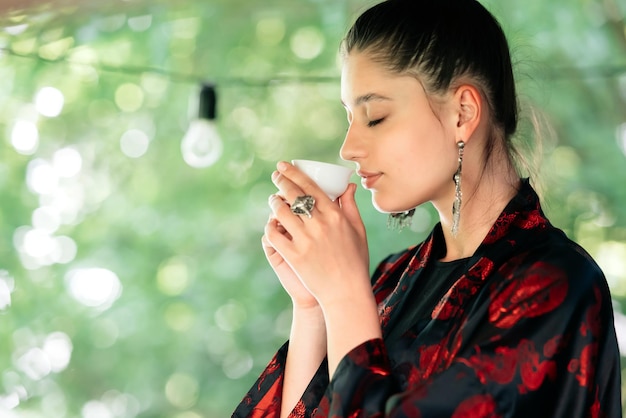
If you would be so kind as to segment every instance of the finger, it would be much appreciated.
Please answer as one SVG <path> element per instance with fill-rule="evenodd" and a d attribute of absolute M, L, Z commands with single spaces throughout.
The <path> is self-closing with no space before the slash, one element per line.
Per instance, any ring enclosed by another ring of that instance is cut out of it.
<path fill-rule="evenodd" d="M 364 231 L 364 226 L 355 198 L 356 188 L 356 184 L 350 183 L 346 191 L 338 198 L 339 204 L 344 214 L 348 219 L 353 226 L 360 232 Z"/>
<path fill-rule="evenodd" d="M 279 190 L 278 194 L 291 203 L 296 197 L 304 194 L 303 189 L 296 184 L 293 180 L 278 171 L 274 171 L 272 174 L 272 181 Z"/>
<path fill-rule="evenodd" d="M 274 269 L 279 268 L 281 264 L 285 262 L 282 256 L 271 244 L 268 239 L 266 235 L 263 235 L 262 240 L 262 246 L 266 259 Z"/>
<path fill-rule="evenodd" d="M 291 235 L 298 228 L 302 227 L 304 219 L 309 219 L 305 216 L 301 216 L 297 215 L 292 212 L 289 204 L 280 196 L 274 194 L 269 197 L 268 203 L 274 215 L 274 217 L 284 230 Z"/>
<path fill-rule="evenodd" d="M 285 234 L 287 238 L 291 240 L 292 238 L 290 234 L 278 220 L 274 218 L 272 218 L 267 222 L 275 222 L 275 228 L 281 233 Z"/>
<path fill-rule="evenodd" d="M 266 257 L 268 260 L 270 259 L 277 253 L 276 249 L 272 246 L 267 237 L 268 236 L 264 234 L 261 240 L 262 248 Z"/>
<path fill-rule="evenodd" d="M 271 250 L 275 251 L 275 250 L 266 235 L 265 232 L 261 239 L 261 242 L 263 249 Z"/>
<path fill-rule="evenodd" d="M 273 180 L 276 185 L 282 192 L 289 202 L 293 202 L 298 196 L 306 195 L 310 195 L 314 197 L 316 201 L 325 204 L 332 202 L 315 182 L 298 168 L 287 162 L 282 161 L 277 164 L 277 174 L 273 176 Z"/>
<path fill-rule="evenodd" d="M 350 182 L 347 187 L 345 192 L 337 199 L 339 205 L 344 212 L 351 212 L 358 209 L 356 202 L 355 196 L 356 192 L 356 184 Z"/>
<path fill-rule="evenodd" d="M 275 217 L 273 213 L 270 213 L 267 223 L 274 222 L 276 222 L 277 226 L 279 229 L 281 228 L 285 231 L 281 224 L 280 223 Z M 271 195 L 268 199 L 268 205 L 269 203 L 269 198 L 270 200 L 272 196 Z"/>
<path fill-rule="evenodd" d="M 278 189 L 277 195 L 290 205 L 290 204 L 294 202 L 297 197 L 305 194 L 302 189 L 287 177 L 276 171 L 272 174 L 272 180 Z"/>
<path fill-rule="evenodd" d="M 261 237 L 261 244 L 263 249 L 267 256 L 268 253 L 275 252 L 275 250 L 271 245 L 268 240 L 265 234 Z"/>
<path fill-rule="evenodd" d="M 264 236 L 265 244 L 264 248 L 268 247 L 272 247 L 274 251 L 282 254 L 283 250 L 287 248 L 292 241 L 291 236 L 287 231 L 283 232 L 279 228 L 279 224 L 277 220 L 273 222 L 268 222 L 265 227 L 264 232 Z"/>

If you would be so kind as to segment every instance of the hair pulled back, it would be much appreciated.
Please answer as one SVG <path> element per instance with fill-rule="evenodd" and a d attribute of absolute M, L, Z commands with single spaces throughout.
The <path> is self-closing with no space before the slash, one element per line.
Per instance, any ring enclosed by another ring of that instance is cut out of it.
<path fill-rule="evenodd" d="M 508 43 L 501 27 L 491 13 L 475 0 L 387 0 L 370 8 L 359 17 L 348 32 L 342 44 L 343 53 L 348 54 L 354 50 L 366 53 L 391 71 L 400 74 L 411 74 L 418 78 L 429 94 L 443 94 L 460 82 L 470 82 L 481 91 L 489 107 L 493 123 L 506 143 L 515 132 L 518 122 L 518 109 L 515 85 Z"/>

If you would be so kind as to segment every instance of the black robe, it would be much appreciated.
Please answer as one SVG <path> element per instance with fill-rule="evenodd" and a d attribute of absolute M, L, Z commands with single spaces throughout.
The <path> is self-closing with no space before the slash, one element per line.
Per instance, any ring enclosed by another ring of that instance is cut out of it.
<path fill-rule="evenodd" d="M 355 417 L 552 418 L 621 417 L 620 357 L 615 334 L 610 293 L 603 273 L 587 253 L 547 220 L 541 209 L 538 197 L 525 179 L 520 190 L 503 211 L 462 273 L 435 307 L 429 317 L 389 341 L 389 334 L 398 319 L 399 306 L 409 302 L 406 291 L 419 279 L 426 266 L 433 262 L 432 249 L 443 237 L 439 223 L 424 242 L 386 259 L 378 266 L 372 278 L 373 290 L 378 303 L 383 338 L 367 341 L 356 347 L 341 360 L 330 383 L 325 360 L 290 416 L 297 417 Z M 278 352 L 233 413 L 233 417 L 279 417 L 285 363 L 288 346 L 287 342 Z"/>

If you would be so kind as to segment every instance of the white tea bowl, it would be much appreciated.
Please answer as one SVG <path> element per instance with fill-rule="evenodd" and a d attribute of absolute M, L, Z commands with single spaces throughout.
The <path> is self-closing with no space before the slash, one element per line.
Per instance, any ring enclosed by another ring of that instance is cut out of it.
<path fill-rule="evenodd" d="M 354 173 L 354 169 L 336 164 L 318 161 L 298 159 L 292 160 L 292 164 L 310 177 L 327 195 L 333 201 L 345 192 L 349 183 L 350 177 Z"/>

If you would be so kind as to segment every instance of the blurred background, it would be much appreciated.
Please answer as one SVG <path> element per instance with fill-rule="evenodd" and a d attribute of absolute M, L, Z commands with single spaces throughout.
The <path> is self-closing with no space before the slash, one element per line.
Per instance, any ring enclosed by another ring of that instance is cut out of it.
<path fill-rule="evenodd" d="M 309 158 L 336 161 L 347 124 L 339 96 L 338 44 L 352 21 L 371 1 L 343 0 L 204 0 L 84 0 L 78 1 L 0 0 L 0 416 L 8 418 L 130 418 L 134 417 L 203 418 L 228 416 L 289 333 L 290 304 L 263 256 L 259 240 L 269 212 L 266 198 L 275 190 L 269 178 L 278 159 Z M 500 19 L 512 46 L 524 112 L 520 138 L 532 137 L 531 119 L 539 114 L 544 134 L 543 147 L 530 146 L 544 156 L 538 174 L 548 217 L 597 258 L 612 288 L 620 344 L 626 354 L 626 321 L 622 314 L 626 293 L 626 1 L 622 0 L 529 0 L 503 3 L 492 0 L 483 2 Z M 372 267 L 386 254 L 422 240 L 436 220 L 431 207 L 419 208 L 412 229 L 400 233 L 386 230 L 386 217 L 372 208 L 368 194 L 360 189 L 357 196 L 369 233 Z M 198 121 L 201 86 L 210 84 L 216 94 L 216 119 Z"/>

